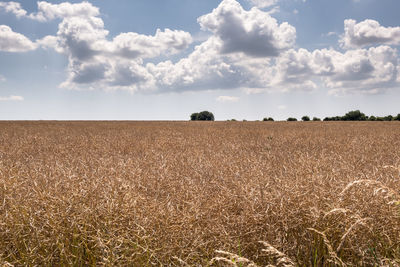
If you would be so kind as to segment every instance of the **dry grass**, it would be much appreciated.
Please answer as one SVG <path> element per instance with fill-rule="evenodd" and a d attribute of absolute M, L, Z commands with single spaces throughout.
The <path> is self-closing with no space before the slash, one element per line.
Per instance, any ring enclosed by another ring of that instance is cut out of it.
<path fill-rule="evenodd" d="M 312 266 L 377 266 L 400 266 L 400 124 L 396 122 L 333 122 L 288 123 L 242 122 L 0 122 L 0 266 L 43 265 L 113 265 L 228 266 Z"/>

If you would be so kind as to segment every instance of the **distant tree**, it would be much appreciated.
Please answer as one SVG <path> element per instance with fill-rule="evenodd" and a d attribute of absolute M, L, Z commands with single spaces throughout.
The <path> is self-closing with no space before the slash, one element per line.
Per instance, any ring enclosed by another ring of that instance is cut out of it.
<path fill-rule="evenodd" d="M 214 117 L 213 113 L 212 113 L 208 111 L 204 111 L 200 112 L 198 116 L 198 120 L 205 121 L 214 121 Z"/>
<path fill-rule="evenodd" d="M 292 117 L 290 117 L 286 120 L 289 121 L 297 121 L 297 119 Z"/>
<path fill-rule="evenodd" d="M 192 121 L 193 120 L 208 121 L 214 121 L 214 116 L 211 112 L 207 111 L 203 111 L 199 113 L 192 113 L 190 117 Z"/>
<path fill-rule="evenodd" d="M 384 117 L 378 117 L 377 116 L 376 121 L 384 121 Z"/>
<path fill-rule="evenodd" d="M 377 119 L 375 116 L 371 116 L 367 119 L 370 121 L 376 121 Z"/>
<path fill-rule="evenodd" d="M 356 111 L 351 111 L 345 114 L 346 115 L 342 117 L 341 120 L 348 121 L 365 121 L 367 118 L 364 113 L 360 112 L 360 110 L 354 110 Z"/>
<path fill-rule="evenodd" d="M 345 118 L 340 116 L 336 116 L 332 119 L 335 121 L 340 121 L 345 120 L 342 118 Z"/>
<path fill-rule="evenodd" d="M 317 117 L 313 117 L 313 119 L 311 120 L 316 121 L 321 121 L 321 119 Z"/>
<path fill-rule="evenodd" d="M 198 120 L 199 113 L 192 113 L 190 117 L 191 120 L 193 121 Z"/>
<path fill-rule="evenodd" d="M 310 121 L 310 120 L 309 116 L 303 116 L 302 119 L 302 121 Z"/>
<path fill-rule="evenodd" d="M 393 116 L 391 115 L 386 116 L 384 117 L 384 121 L 392 121 L 393 120 Z"/>
<path fill-rule="evenodd" d="M 275 120 L 271 117 L 266 118 L 268 117 L 264 118 L 263 117 L 263 121 L 273 121 Z"/>
<path fill-rule="evenodd" d="M 395 118 L 394 116 L 394 120 L 399 121 L 400 121 L 400 112 Z"/>

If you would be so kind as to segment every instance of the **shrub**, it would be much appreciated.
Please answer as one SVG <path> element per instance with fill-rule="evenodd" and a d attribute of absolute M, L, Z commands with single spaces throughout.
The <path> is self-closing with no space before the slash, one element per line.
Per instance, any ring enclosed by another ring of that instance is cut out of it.
<path fill-rule="evenodd" d="M 268 117 L 264 118 L 263 117 L 263 121 L 273 121 L 275 120 L 271 117 L 266 118 Z"/>
<path fill-rule="evenodd" d="M 321 121 L 321 119 L 317 117 L 313 117 L 313 121 Z"/>
<path fill-rule="evenodd" d="M 310 120 L 309 116 L 303 116 L 302 119 L 302 121 L 310 121 Z"/>
<path fill-rule="evenodd" d="M 286 120 L 289 121 L 297 121 L 297 119 L 292 117 L 290 117 Z"/>

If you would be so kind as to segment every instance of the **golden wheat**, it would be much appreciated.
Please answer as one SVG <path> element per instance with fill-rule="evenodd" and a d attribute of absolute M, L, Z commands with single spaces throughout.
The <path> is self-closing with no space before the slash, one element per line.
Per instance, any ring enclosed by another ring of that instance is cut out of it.
<path fill-rule="evenodd" d="M 264 122 L 0 122 L 0 266 L 57 266 L 61 265 L 118 266 L 201 266 L 229 264 L 233 266 L 332 266 L 398 266 L 400 262 L 400 124 L 396 122 L 312 122 L 308 123 Z"/>

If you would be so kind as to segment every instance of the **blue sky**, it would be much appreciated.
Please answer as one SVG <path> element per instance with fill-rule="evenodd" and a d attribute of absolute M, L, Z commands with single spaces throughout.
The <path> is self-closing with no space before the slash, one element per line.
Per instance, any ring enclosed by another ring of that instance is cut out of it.
<path fill-rule="evenodd" d="M 384 115 L 400 113 L 398 102 L 400 98 L 400 59 L 398 51 L 400 43 L 400 2 L 396 0 L 227 0 L 221 1 L 199 0 L 101 0 L 85 2 L 77 1 L 26 1 L 15 2 L 0 1 L 0 120 L 35 120 L 39 119 L 64 120 L 188 120 L 191 113 L 206 110 L 212 111 L 217 120 L 236 119 L 255 120 L 270 117 L 283 120 L 290 116 L 300 118 L 304 115 L 323 117 L 343 114 L 350 110 L 359 109 L 367 114 Z"/>

